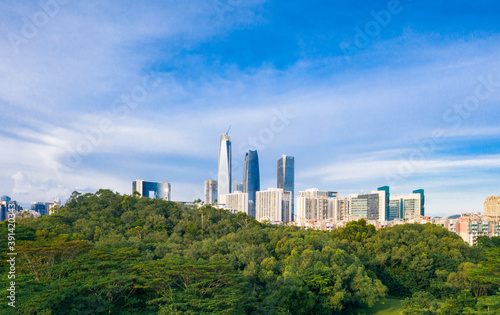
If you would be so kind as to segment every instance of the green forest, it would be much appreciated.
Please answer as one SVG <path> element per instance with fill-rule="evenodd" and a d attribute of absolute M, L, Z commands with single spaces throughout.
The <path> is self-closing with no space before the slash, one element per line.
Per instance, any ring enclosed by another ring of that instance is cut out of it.
<path fill-rule="evenodd" d="M 131 195 L 121 195 L 108 190 L 100 190 L 95 193 L 74 193 L 55 215 L 17 220 L 15 228 L 16 249 L 16 308 L 9 307 L 6 291 L 12 280 L 7 279 L 9 264 L 4 258 L 1 265 L 3 293 L 0 314 L 353 314 L 377 305 L 389 296 L 403 298 L 401 314 L 498 314 L 500 310 L 500 238 L 479 238 L 476 246 L 469 246 L 457 235 L 437 225 L 406 224 L 379 230 L 362 220 L 350 222 L 345 227 L 329 232 L 260 223 L 243 213 L 235 214 L 206 205 L 191 208 L 177 203 Z M 2 250 L 7 258 L 8 230 L 7 221 L 1 223 Z"/>

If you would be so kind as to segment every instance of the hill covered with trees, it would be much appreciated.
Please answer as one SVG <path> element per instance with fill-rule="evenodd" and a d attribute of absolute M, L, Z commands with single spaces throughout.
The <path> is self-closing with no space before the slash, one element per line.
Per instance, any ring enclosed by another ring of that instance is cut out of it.
<path fill-rule="evenodd" d="M 363 220 L 348 223 L 345 228 L 327 232 L 263 224 L 242 213 L 234 214 L 205 205 L 200 208 L 186 207 L 176 203 L 113 193 L 108 190 L 100 190 L 94 194 L 74 193 L 58 214 L 34 219 L 22 219 L 16 223 L 16 285 L 16 314 L 315 314 L 350 314 L 353 310 L 371 307 L 388 295 L 408 298 L 404 302 L 405 314 L 493 314 L 499 311 L 500 298 L 496 293 L 500 285 L 500 242 L 496 239 L 479 238 L 479 246 L 470 247 L 455 234 L 435 225 L 402 225 L 377 231 Z M 3 253 L 7 252 L 7 226 L 5 222 L 0 225 Z M 4 297 L 0 313 L 14 313 Z M 1 264 L 2 275 L 6 275 L 9 265 L 5 259 Z M 10 280 L 2 276 L 2 286 L 7 288 Z"/>

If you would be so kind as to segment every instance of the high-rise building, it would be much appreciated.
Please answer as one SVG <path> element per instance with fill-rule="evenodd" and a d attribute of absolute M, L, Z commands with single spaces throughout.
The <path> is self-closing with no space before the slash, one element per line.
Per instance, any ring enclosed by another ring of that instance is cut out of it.
<path fill-rule="evenodd" d="M 387 218 L 387 221 L 391 221 L 397 219 L 402 219 L 404 218 L 403 205 L 403 200 L 401 197 L 395 196 L 390 198 L 389 207 L 389 214 Z"/>
<path fill-rule="evenodd" d="M 258 155 L 257 151 L 248 150 L 250 151 L 246 153 L 244 169 L 244 192 L 248 193 L 249 207 L 249 215 L 255 218 L 255 212 L 256 192 L 260 190 L 260 181 L 259 162 Z"/>
<path fill-rule="evenodd" d="M 278 188 L 270 188 L 266 191 L 260 191 L 256 192 L 256 214 L 255 219 L 259 221 L 268 221 L 272 223 L 285 223 L 291 221 L 291 192 Z"/>
<path fill-rule="evenodd" d="M 389 212 L 387 219 L 388 222 L 395 219 L 414 220 L 418 220 L 420 217 L 425 215 L 425 199 L 424 190 L 416 190 L 411 194 L 403 196 L 394 196 L 390 197 Z"/>
<path fill-rule="evenodd" d="M 292 202 L 291 209 L 291 221 L 294 221 L 295 214 L 294 199 L 294 157 L 285 155 L 283 155 L 281 159 L 277 163 L 277 188 L 281 188 L 285 191 L 291 192 L 291 198 Z"/>
<path fill-rule="evenodd" d="M 486 199 L 484 203 L 484 215 L 491 217 L 500 217 L 500 196 L 493 196 L 486 198 Z"/>
<path fill-rule="evenodd" d="M 425 194 L 424 189 L 421 189 L 413 191 L 413 194 L 419 194 L 420 196 L 420 214 L 421 216 L 425 216 Z"/>
<path fill-rule="evenodd" d="M 246 213 L 247 215 L 249 214 L 248 209 L 249 204 L 248 199 L 248 193 L 244 193 L 239 191 L 226 195 L 226 208 L 228 208 L 236 211 Z"/>
<path fill-rule="evenodd" d="M 6 202 L 10 202 L 11 200 L 12 199 L 8 196 L 5 195 L 0 197 L 0 201 Z"/>
<path fill-rule="evenodd" d="M 7 203 L 5 201 L 1 201 L 0 204 L 0 222 L 7 220 Z"/>
<path fill-rule="evenodd" d="M 49 213 L 48 208 L 49 210 L 49 206 L 48 203 L 40 202 L 32 202 L 31 205 L 31 210 L 39 213 L 41 217 L 42 216 L 50 214 Z"/>
<path fill-rule="evenodd" d="M 171 202 L 171 184 L 167 182 L 149 182 L 142 180 L 137 180 L 132 182 L 132 192 L 137 191 L 141 196 L 156 199 L 163 199 Z"/>
<path fill-rule="evenodd" d="M 234 181 L 233 184 L 233 192 L 237 192 L 238 191 L 243 192 L 244 190 L 244 185 L 243 183 L 239 183 L 236 181 Z"/>
<path fill-rule="evenodd" d="M 383 221 L 384 221 L 388 220 L 390 209 L 390 187 L 388 186 L 378 187 L 377 191 L 381 191 L 385 192 L 385 203 L 384 201 L 385 206 L 385 210 L 383 209 L 385 212 L 383 217 L 384 217 Z"/>
<path fill-rule="evenodd" d="M 218 184 L 216 180 L 207 180 L 205 181 L 204 200 L 206 204 L 215 204 L 218 197 L 218 191 L 217 193 L 218 185 Z"/>
<path fill-rule="evenodd" d="M 225 196 L 231 193 L 232 174 L 231 163 L 232 159 L 231 142 L 231 137 L 227 134 L 223 134 L 220 139 L 219 153 L 218 174 L 218 204 L 226 204 Z"/>
<path fill-rule="evenodd" d="M 349 219 L 350 211 L 350 199 L 348 198 L 339 198 L 338 196 L 337 200 L 336 207 L 334 211 L 334 219 L 337 221 L 346 221 Z"/>
<path fill-rule="evenodd" d="M 296 219 L 300 221 L 305 220 L 320 220 L 333 219 L 336 217 L 335 210 L 337 207 L 338 198 L 337 197 L 337 192 L 327 191 L 320 191 L 315 188 L 300 192 L 297 198 L 297 212 Z"/>
<path fill-rule="evenodd" d="M 358 219 L 386 221 L 389 207 L 387 197 L 388 191 L 388 187 L 382 187 L 375 191 L 369 194 L 354 194 L 350 195 L 350 215 L 352 219 Z"/>

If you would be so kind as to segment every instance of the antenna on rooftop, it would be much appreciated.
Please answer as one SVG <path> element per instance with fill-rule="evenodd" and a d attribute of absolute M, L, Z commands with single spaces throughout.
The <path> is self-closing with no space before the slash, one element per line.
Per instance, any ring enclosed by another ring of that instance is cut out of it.
<path fill-rule="evenodd" d="M 228 131 L 227 129 L 226 135 L 228 135 L 231 128 L 231 126 L 230 124 Z"/>

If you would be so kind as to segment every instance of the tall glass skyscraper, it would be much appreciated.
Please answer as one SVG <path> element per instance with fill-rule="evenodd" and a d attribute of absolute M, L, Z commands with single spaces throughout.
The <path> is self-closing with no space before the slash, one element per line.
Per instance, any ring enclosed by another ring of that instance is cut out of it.
<path fill-rule="evenodd" d="M 260 180 L 259 163 L 257 151 L 249 150 L 245 158 L 244 175 L 244 193 L 248 193 L 249 208 L 248 206 L 249 215 L 255 217 L 255 212 L 256 192 L 260 190 Z"/>
<path fill-rule="evenodd" d="M 283 155 L 281 159 L 277 162 L 277 188 L 281 188 L 285 191 L 291 191 L 291 221 L 295 221 L 294 192 L 294 157 L 290 156 Z"/>
<path fill-rule="evenodd" d="M 226 204 L 226 200 L 225 196 L 231 193 L 232 178 L 231 169 L 231 163 L 232 159 L 231 150 L 231 139 L 228 134 L 223 134 L 220 139 L 219 155 L 218 176 L 218 204 Z"/>

